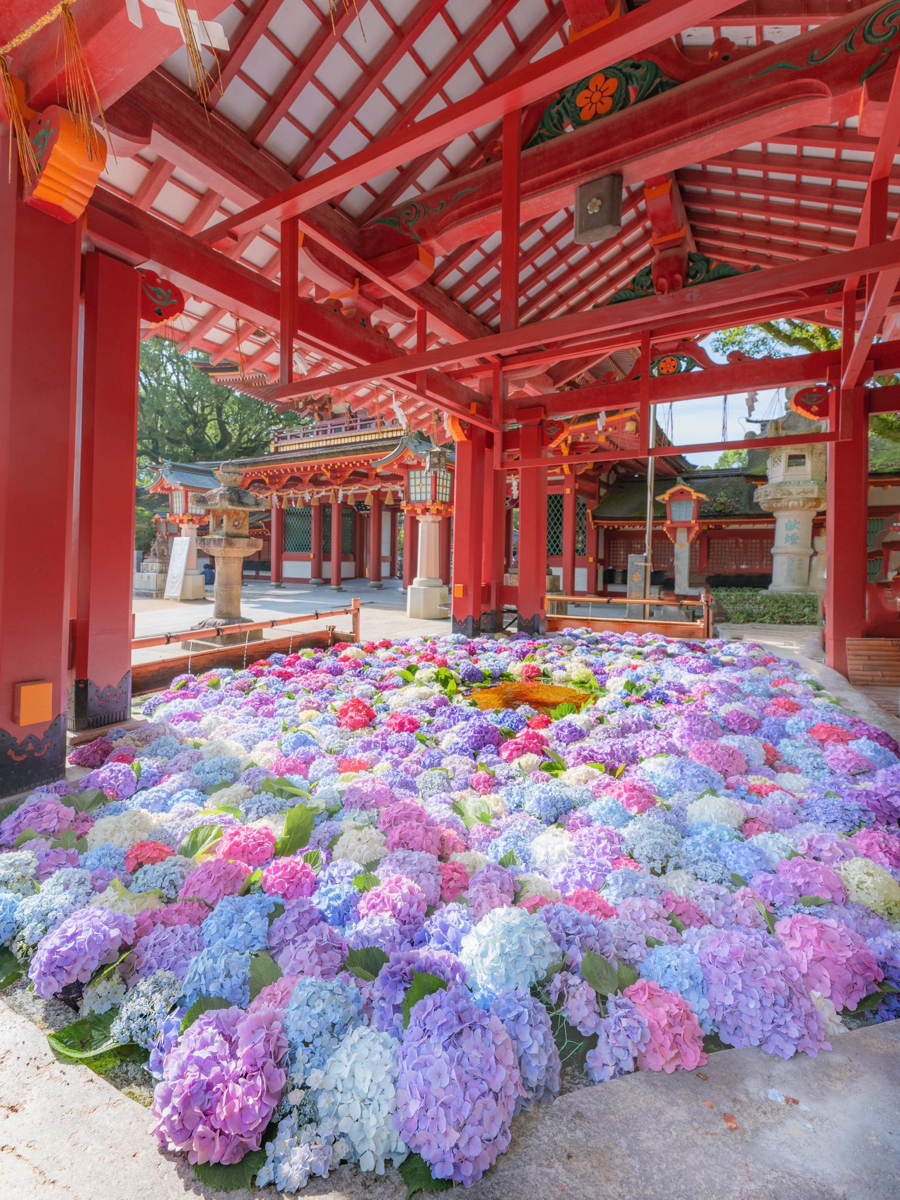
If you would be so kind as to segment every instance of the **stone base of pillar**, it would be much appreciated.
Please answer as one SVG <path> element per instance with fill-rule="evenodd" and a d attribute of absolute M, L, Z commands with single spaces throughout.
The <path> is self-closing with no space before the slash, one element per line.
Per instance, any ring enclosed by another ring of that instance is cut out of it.
<path fill-rule="evenodd" d="M 421 578 L 417 577 L 407 590 L 407 617 L 429 620 L 446 619 L 447 615 L 446 606 L 448 602 L 448 590 L 441 580 L 436 578 Z"/>
<path fill-rule="evenodd" d="M 379 581 L 369 581 L 367 586 L 371 589 L 380 589 L 384 587 L 383 582 Z"/>
<path fill-rule="evenodd" d="M 206 589 L 205 578 L 202 572 L 194 570 L 186 570 L 184 577 L 180 597 L 181 601 L 192 600 L 202 600 L 206 598 Z"/>
<path fill-rule="evenodd" d="M 316 586 L 325 586 L 326 582 L 325 578 L 319 577 L 312 577 L 309 581 L 310 584 Z"/>
<path fill-rule="evenodd" d="M 330 585 L 330 589 L 334 592 L 343 592 L 344 590 L 342 586 L 338 585 Z"/>

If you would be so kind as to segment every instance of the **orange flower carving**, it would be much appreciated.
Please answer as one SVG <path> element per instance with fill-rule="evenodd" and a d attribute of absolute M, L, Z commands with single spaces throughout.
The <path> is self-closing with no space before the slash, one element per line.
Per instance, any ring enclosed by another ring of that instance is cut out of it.
<path fill-rule="evenodd" d="M 587 88 L 578 94 L 576 102 L 582 122 L 590 121 L 596 116 L 603 115 L 611 109 L 618 82 L 615 78 L 609 78 L 599 72 L 589 80 Z"/>

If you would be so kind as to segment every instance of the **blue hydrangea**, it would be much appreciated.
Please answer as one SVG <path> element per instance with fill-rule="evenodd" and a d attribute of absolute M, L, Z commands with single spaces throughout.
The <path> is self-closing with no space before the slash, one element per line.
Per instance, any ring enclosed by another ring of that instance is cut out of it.
<path fill-rule="evenodd" d="M 605 1082 L 622 1076 L 634 1070 L 638 1051 L 650 1042 L 650 1033 L 646 1022 L 631 1001 L 620 995 L 612 995 L 607 1000 L 607 1015 L 597 1023 L 597 1044 L 587 1053 L 585 1068 L 590 1079 L 595 1083 Z"/>
<path fill-rule="evenodd" d="M 603 922 L 589 914 L 564 903 L 542 906 L 537 912 L 545 924 L 558 949 L 557 959 L 564 958 L 568 966 L 578 968 L 585 953 L 589 951 L 608 957 L 613 953 L 613 944 Z"/>
<path fill-rule="evenodd" d="M 805 801 L 801 810 L 802 819 L 836 833 L 851 833 L 862 826 L 871 827 L 875 821 L 875 814 L 865 804 L 855 801 L 849 796 L 842 798 L 838 796 L 824 795 L 820 797 L 813 797 Z"/>
<path fill-rule="evenodd" d="M 502 1023 L 513 1043 L 516 1052 L 524 1095 L 517 1096 L 514 1115 L 531 1108 L 536 1102 L 549 1101 L 558 1093 L 560 1084 L 560 1057 L 554 1040 L 550 1016 L 543 1004 L 526 993 L 505 990 L 490 1000 L 489 1009 Z M 480 1002 L 480 1007 L 488 1007 L 487 997 Z"/>
<path fill-rule="evenodd" d="M 492 908 L 462 940 L 460 958 L 469 974 L 473 991 L 493 995 L 503 990 L 527 990 L 546 973 L 551 964 L 559 959 L 559 950 L 540 913 L 530 914 L 521 908 Z"/>
<path fill-rule="evenodd" d="M 355 985 L 336 979 L 332 980 L 304 977 L 297 981 L 283 1015 L 283 1031 L 289 1043 L 291 1076 L 295 1083 L 302 1086 L 311 1070 L 322 1068 L 343 1037 L 352 1029 L 366 1022 L 361 993 Z"/>
<path fill-rule="evenodd" d="M 139 981 L 127 994 L 110 1030 L 111 1035 L 121 1044 L 134 1043 L 150 1051 L 170 1011 L 181 994 L 182 986 L 176 975 L 170 971 L 162 970 Z"/>
<path fill-rule="evenodd" d="M 262 892 L 240 896 L 225 896 L 210 915 L 202 922 L 201 929 L 207 947 L 240 952 L 251 952 L 265 949 L 269 931 L 269 916 L 275 910 L 276 900 Z"/>
<path fill-rule="evenodd" d="M 23 897 L 10 891 L 0 891 L 0 945 L 6 946 L 11 940 L 17 928 L 17 915 Z"/>
<path fill-rule="evenodd" d="M 46 880 L 38 894 L 26 896 L 18 908 L 15 948 L 23 957 L 52 929 L 77 910 L 87 905 L 94 895 L 94 891 L 90 873 L 79 868 L 63 868 Z"/>
<path fill-rule="evenodd" d="M 23 849 L 0 854 L 0 890 L 13 892 L 19 895 L 31 895 L 35 890 L 35 882 L 33 877 L 37 867 L 37 858 L 31 851 Z"/>
<path fill-rule="evenodd" d="M 182 886 L 190 873 L 197 865 L 193 860 L 177 854 L 161 861 L 141 867 L 134 873 L 131 883 L 131 890 L 140 893 L 154 891 L 158 891 L 166 902 L 171 902 L 177 899 Z"/>
<path fill-rule="evenodd" d="M 595 800 L 586 807 L 587 812 L 594 822 L 619 829 L 623 828 L 634 819 L 634 814 L 627 809 L 616 799 L 610 796 L 606 796 Z"/>
<path fill-rule="evenodd" d="M 202 996 L 220 997 L 235 1005 L 246 1007 L 250 1001 L 249 988 L 250 952 L 230 950 L 220 944 L 205 949 L 190 962 L 183 986 L 183 1005 L 189 1007 Z"/>
<path fill-rule="evenodd" d="M 628 854 L 648 870 L 662 874 L 668 867 L 670 860 L 678 856 L 683 839 L 677 829 L 662 820 L 650 819 L 643 815 L 634 819 L 624 830 L 625 846 Z"/>
<path fill-rule="evenodd" d="M 650 784 L 657 793 L 665 799 L 669 799 L 682 790 L 697 796 L 709 788 L 719 792 L 724 784 L 720 774 L 711 768 L 690 759 L 666 755 L 650 758 L 641 762 L 637 770 Z"/>
<path fill-rule="evenodd" d="M 704 1033 L 709 1035 L 713 1030 L 713 1023 L 709 1015 L 709 1005 L 706 994 L 706 982 L 696 953 L 688 945 L 664 945 L 653 947 L 641 963 L 640 969 L 642 977 L 654 981 L 666 990 L 680 994 L 690 1005 L 698 1020 Z"/>
<path fill-rule="evenodd" d="M 463 938 L 473 927 L 470 911 L 466 905 L 454 902 L 443 906 L 433 913 L 416 932 L 415 941 L 417 945 L 426 945 L 437 950 L 448 950 L 455 954 L 459 954 Z"/>
<path fill-rule="evenodd" d="M 103 843 L 87 851 L 80 856 L 80 866 L 87 871 L 92 872 L 99 869 L 111 872 L 120 878 L 127 876 L 126 865 L 126 850 L 111 843 Z"/>

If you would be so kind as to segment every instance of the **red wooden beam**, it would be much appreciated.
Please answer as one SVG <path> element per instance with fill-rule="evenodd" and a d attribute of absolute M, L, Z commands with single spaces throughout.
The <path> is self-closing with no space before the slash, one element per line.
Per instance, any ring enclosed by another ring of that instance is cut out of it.
<path fill-rule="evenodd" d="M 502 193 L 503 216 L 501 230 L 500 311 L 500 329 L 507 330 L 515 328 L 519 322 L 519 262 L 520 196 L 520 113 L 515 111 L 504 115 L 503 126 Z"/>
<path fill-rule="evenodd" d="M 655 296 L 533 324 L 453 346 L 447 346 L 378 365 L 379 372 L 409 371 L 464 363 L 490 354 L 504 355 L 524 348 L 626 329 L 654 328 L 656 324 L 682 315 L 706 313 L 712 329 L 725 312 L 733 322 L 741 307 L 844 277 L 852 271 L 863 273 L 900 266 L 900 241 L 893 241 L 886 246 L 866 247 L 756 272 L 662 296 Z M 342 387 L 380 377 L 364 369 L 338 372 L 331 381 L 334 386 Z M 281 400 L 309 393 L 309 389 L 301 381 L 289 388 L 272 388 L 271 400 Z"/>
<path fill-rule="evenodd" d="M 615 62 L 631 57 L 690 26 L 699 16 L 712 16 L 727 8 L 730 0 L 652 0 L 637 12 L 629 13 L 618 20 L 472 94 L 467 98 L 386 138 L 377 141 L 352 157 L 224 221 L 211 230 L 208 240 L 215 241 L 232 232 L 237 233 L 298 214 L 421 153 L 447 145 L 457 137 L 496 118 L 548 96 L 594 70 L 599 60 Z"/>
<path fill-rule="evenodd" d="M 297 322 L 298 276 L 298 238 L 299 234 L 297 218 L 289 218 L 281 227 L 280 274 L 280 383 L 287 384 L 293 382 L 294 376 L 293 330 Z"/>

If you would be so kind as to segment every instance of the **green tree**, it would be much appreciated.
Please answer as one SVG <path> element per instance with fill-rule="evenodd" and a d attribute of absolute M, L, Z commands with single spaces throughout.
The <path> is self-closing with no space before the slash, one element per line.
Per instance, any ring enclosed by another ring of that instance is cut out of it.
<path fill-rule="evenodd" d="M 790 318 L 764 322 L 757 325 L 727 329 L 712 335 L 712 347 L 723 355 L 735 349 L 752 357 L 787 357 L 796 352 L 814 352 L 841 348 L 841 330 Z M 900 465 L 900 455 L 895 444 L 900 442 L 900 414 L 872 414 L 869 419 L 870 447 L 870 464 L 880 470 Z M 897 383 L 896 376 L 880 380 L 884 383 Z M 723 465 L 721 457 L 716 466 Z"/>
<path fill-rule="evenodd" d="M 193 364 L 205 356 L 180 354 L 175 343 L 159 336 L 142 344 L 140 356 L 138 431 L 137 448 L 139 469 L 162 459 L 187 463 L 256 455 L 267 452 L 272 431 L 283 423 L 283 418 L 273 406 L 214 383 Z"/>
<path fill-rule="evenodd" d="M 724 451 L 720 454 L 714 465 L 715 469 L 738 467 L 747 467 L 748 463 L 748 451 L 741 448 L 735 448 L 730 450 Z"/>

